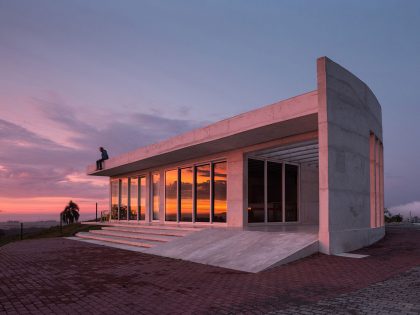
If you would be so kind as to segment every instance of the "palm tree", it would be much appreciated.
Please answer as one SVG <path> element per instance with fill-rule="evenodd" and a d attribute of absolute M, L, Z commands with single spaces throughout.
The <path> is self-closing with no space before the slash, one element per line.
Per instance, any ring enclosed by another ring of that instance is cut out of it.
<path fill-rule="evenodd" d="M 79 214 L 79 209 L 78 205 L 71 200 L 70 200 L 68 204 L 61 213 L 61 218 L 62 222 L 66 224 L 70 224 L 78 221 L 80 215 Z"/>

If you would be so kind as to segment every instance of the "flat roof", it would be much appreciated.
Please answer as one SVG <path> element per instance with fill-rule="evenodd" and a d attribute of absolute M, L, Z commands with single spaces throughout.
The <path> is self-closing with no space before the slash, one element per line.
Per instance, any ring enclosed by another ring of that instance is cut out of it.
<path fill-rule="evenodd" d="M 133 151 L 111 158 L 105 162 L 105 166 L 103 170 L 96 171 L 96 164 L 87 166 L 87 174 L 99 176 L 114 176 L 130 172 L 161 166 L 186 160 L 227 151 L 307 132 L 318 130 L 318 91 L 316 90 L 228 118 L 201 128 L 196 129 L 160 142 L 139 148 Z"/>

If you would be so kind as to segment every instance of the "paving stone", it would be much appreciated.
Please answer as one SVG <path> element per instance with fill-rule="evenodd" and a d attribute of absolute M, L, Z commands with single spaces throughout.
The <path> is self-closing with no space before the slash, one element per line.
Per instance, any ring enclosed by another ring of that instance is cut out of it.
<path fill-rule="evenodd" d="M 420 292 L 420 229 L 389 228 L 384 239 L 370 247 L 354 253 L 370 256 L 358 259 L 317 254 L 289 264 L 256 274 L 241 272 L 178 260 L 58 238 L 21 241 L 0 247 L 0 314 L 18 313 L 39 314 L 264 314 L 268 313 L 279 314 L 356 314 L 418 314 L 420 307 L 418 303 Z"/>

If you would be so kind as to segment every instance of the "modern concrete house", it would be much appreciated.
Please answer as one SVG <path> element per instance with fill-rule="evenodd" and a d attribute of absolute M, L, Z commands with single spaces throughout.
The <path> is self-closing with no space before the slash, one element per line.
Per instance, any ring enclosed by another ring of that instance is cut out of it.
<path fill-rule="evenodd" d="M 335 254 L 354 250 L 371 244 L 384 237 L 383 145 L 381 107 L 374 94 L 367 85 L 347 70 L 325 57 L 317 59 L 317 89 L 174 137 L 107 160 L 104 169 L 97 171 L 94 165 L 88 167 L 88 175 L 110 177 L 110 226 L 107 233 L 95 234 L 97 241 L 108 241 L 133 246 L 144 243 L 141 236 L 133 237 L 135 231 L 145 234 L 153 228 L 171 233 L 154 233 L 174 237 L 178 233 L 187 237 L 156 246 L 144 246 L 152 253 L 248 271 L 258 271 L 299 258 L 317 251 L 328 254 Z M 96 239 L 86 233 L 78 236 Z M 243 265 L 238 265 L 238 260 L 244 261 Z M 123 242 L 128 237 L 132 242 Z"/>

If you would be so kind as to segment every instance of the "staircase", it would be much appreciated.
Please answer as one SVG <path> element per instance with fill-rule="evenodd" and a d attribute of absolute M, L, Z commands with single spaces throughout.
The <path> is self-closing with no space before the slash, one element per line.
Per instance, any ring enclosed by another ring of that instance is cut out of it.
<path fill-rule="evenodd" d="M 77 233 L 75 237 L 67 238 L 74 240 L 127 250 L 188 261 L 231 269 L 254 273 L 269 269 L 310 255 L 319 251 L 318 236 L 318 226 L 303 226 L 299 228 L 291 227 L 288 230 L 281 226 L 274 226 L 267 231 L 267 227 L 248 229 L 242 229 L 205 226 L 195 227 L 191 225 L 148 223 L 112 222 L 106 223 L 82 222 L 82 224 L 99 225 L 101 229 Z"/>
<path fill-rule="evenodd" d="M 152 248 L 158 245 L 173 241 L 195 232 L 202 230 L 201 228 L 172 226 L 154 225 L 138 225 L 119 223 L 114 224 L 108 224 L 99 230 L 92 230 L 88 232 L 80 232 L 76 234 L 77 238 L 99 244 L 115 247 L 115 245 L 122 245 L 139 249 L 138 250 Z"/>

